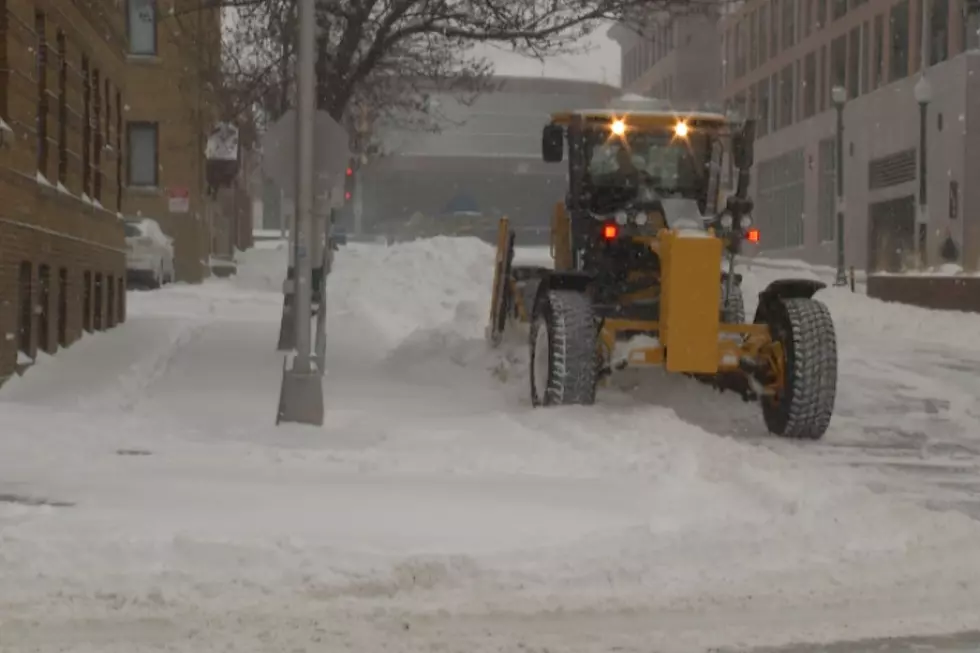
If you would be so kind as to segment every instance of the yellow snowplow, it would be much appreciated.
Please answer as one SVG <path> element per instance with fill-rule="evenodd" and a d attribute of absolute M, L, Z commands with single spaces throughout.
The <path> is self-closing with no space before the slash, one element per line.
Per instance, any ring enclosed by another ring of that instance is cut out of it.
<path fill-rule="evenodd" d="M 735 260 L 743 242 L 760 240 L 751 218 L 752 202 L 747 195 L 754 143 L 754 121 L 736 122 L 716 113 L 678 114 L 672 111 L 634 111 L 596 110 L 557 113 L 542 132 L 542 152 L 545 162 L 561 163 L 567 154 L 569 186 L 565 201 L 556 204 L 552 218 L 550 266 L 517 265 L 514 261 L 515 236 L 505 217 L 499 223 L 488 340 L 495 347 L 513 323 L 530 323 L 530 393 L 534 406 L 594 404 L 598 381 L 628 366 L 660 366 L 761 403 L 766 426 L 772 433 L 793 438 L 819 439 L 825 434 L 834 409 L 837 377 L 837 355 L 834 325 L 826 305 L 812 297 L 825 284 L 805 279 L 780 279 L 761 291 L 753 322 L 747 322 Z M 730 156 L 738 172 L 736 191 L 723 199 L 719 181 L 725 159 Z"/>

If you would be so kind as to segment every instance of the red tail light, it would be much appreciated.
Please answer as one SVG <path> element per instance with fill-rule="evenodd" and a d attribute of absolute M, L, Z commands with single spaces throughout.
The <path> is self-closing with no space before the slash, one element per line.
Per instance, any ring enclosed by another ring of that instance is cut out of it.
<path fill-rule="evenodd" d="M 760 231 L 756 228 L 750 228 L 746 233 L 746 239 L 750 242 L 755 244 L 760 242 Z"/>
<path fill-rule="evenodd" d="M 615 239 L 618 235 L 619 231 L 617 224 L 606 224 L 603 228 L 603 238 L 607 240 Z"/>

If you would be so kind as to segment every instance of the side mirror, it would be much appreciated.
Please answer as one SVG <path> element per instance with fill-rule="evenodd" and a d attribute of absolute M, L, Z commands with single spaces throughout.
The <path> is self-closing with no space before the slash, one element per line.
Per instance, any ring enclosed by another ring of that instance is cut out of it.
<path fill-rule="evenodd" d="M 755 119 L 747 119 L 740 130 L 733 139 L 733 156 L 735 167 L 740 170 L 747 170 L 751 168 L 754 162 Z"/>
<path fill-rule="evenodd" d="M 563 161 L 564 139 L 564 130 L 560 125 L 550 124 L 544 127 L 542 135 L 542 156 L 544 161 L 550 163 L 557 163 Z"/>

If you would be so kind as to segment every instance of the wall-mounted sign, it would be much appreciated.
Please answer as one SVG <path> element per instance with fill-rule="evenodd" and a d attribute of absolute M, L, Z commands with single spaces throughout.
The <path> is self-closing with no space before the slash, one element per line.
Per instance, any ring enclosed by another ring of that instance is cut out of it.
<path fill-rule="evenodd" d="M 188 213 L 190 208 L 189 188 L 183 187 L 172 187 L 168 189 L 168 209 L 170 213 Z"/>

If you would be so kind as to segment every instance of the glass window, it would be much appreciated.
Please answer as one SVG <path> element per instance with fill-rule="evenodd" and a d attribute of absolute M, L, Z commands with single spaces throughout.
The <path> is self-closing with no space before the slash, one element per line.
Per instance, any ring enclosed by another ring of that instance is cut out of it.
<path fill-rule="evenodd" d="M 861 71 L 860 90 L 863 95 L 871 91 L 871 57 L 869 56 L 870 48 L 870 21 L 865 21 L 861 28 L 860 50 L 863 62 L 861 66 Z"/>
<path fill-rule="evenodd" d="M 779 51 L 779 21 L 778 23 L 779 4 L 777 0 L 773 0 L 771 5 L 770 24 L 770 44 L 769 51 L 771 56 L 775 56 Z"/>
<path fill-rule="evenodd" d="M 134 54 L 151 55 L 156 54 L 157 50 L 156 25 L 156 5 L 155 0 L 127 0 L 128 26 L 130 53 Z"/>
<path fill-rule="evenodd" d="M 862 57 L 860 42 L 860 27 L 854 27 L 849 34 L 849 56 L 847 60 L 848 76 L 847 78 L 848 98 L 857 98 L 860 94 L 860 72 Z"/>
<path fill-rule="evenodd" d="M 932 14 L 930 21 L 931 25 L 930 32 L 930 65 L 934 65 L 944 61 L 948 58 L 949 42 L 949 0 L 932 0 L 931 5 Z"/>
<path fill-rule="evenodd" d="M 158 138 L 157 123 L 128 123 L 127 128 L 128 156 L 129 167 L 128 186 L 156 186 L 158 181 L 157 174 L 157 152 Z"/>
<path fill-rule="evenodd" d="M 796 0 L 783 0 L 782 13 L 782 24 L 783 30 L 782 37 L 784 50 L 789 48 L 795 44 L 795 36 Z"/>
<path fill-rule="evenodd" d="M 908 77 L 909 61 L 909 0 L 901 0 L 890 10 L 890 23 L 891 39 L 889 77 L 890 82 Z"/>
<path fill-rule="evenodd" d="M 826 24 L 827 12 L 827 0 L 817 0 L 817 12 L 816 21 L 817 29 L 822 28 Z"/>
<path fill-rule="evenodd" d="M 768 49 L 769 19 L 768 5 L 763 5 L 759 11 L 759 63 L 761 64 L 766 62 L 768 58 Z"/>
<path fill-rule="evenodd" d="M 846 88 L 847 60 L 847 41 L 846 36 L 840 36 L 831 43 L 830 55 L 831 61 L 831 70 L 830 87 L 841 86 Z"/>
<path fill-rule="evenodd" d="M 780 73 L 780 113 L 779 120 L 780 128 L 788 127 L 794 123 L 794 113 L 793 111 L 795 95 L 794 90 L 793 69 L 793 65 L 791 64 L 784 67 Z"/>
<path fill-rule="evenodd" d="M 877 15 L 874 20 L 874 51 L 872 67 L 872 79 L 873 87 L 877 88 L 885 84 L 884 63 L 884 19 L 883 15 Z"/>
<path fill-rule="evenodd" d="M 816 94 L 817 84 L 816 53 L 812 52 L 806 55 L 804 65 L 804 84 L 803 117 L 808 118 L 814 115 L 816 110 Z"/>
<path fill-rule="evenodd" d="M 832 0 L 832 20 L 837 20 L 843 17 L 847 13 L 848 5 L 847 0 Z"/>

